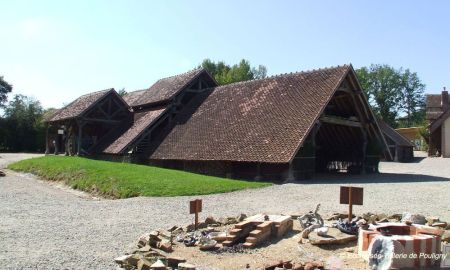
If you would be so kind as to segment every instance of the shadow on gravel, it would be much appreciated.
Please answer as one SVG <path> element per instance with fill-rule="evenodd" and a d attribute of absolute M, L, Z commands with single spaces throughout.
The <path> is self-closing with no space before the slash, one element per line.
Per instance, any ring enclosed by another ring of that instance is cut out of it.
<path fill-rule="evenodd" d="M 295 183 L 302 184 L 328 184 L 351 183 L 406 183 L 429 182 L 450 182 L 450 178 L 446 178 L 442 177 L 426 175 L 414 174 L 407 174 L 385 173 L 379 173 L 377 174 L 354 175 L 342 174 L 322 174 L 316 175 L 313 179 L 294 182 L 289 182 L 295 184 Z"/>

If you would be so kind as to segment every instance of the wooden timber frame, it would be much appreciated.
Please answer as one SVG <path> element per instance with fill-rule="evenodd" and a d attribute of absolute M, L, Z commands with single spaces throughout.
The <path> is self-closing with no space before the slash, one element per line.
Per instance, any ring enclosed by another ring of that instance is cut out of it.
<path fill-rule="evenodd" d="M 327 172 L 370 173 L 377 172 L 381 151 L 388 160 L 392 160 L 392 156 L 386 146 L 387 144 L 374 115 L 369 106 L 362 90 L 353 73 L 349 73 L 341 84 L 310 130 L 305 140 L 289 164 L 286 181 L 290 181 L 302 179 L 309 179 L 315 172 Z M 380 149 L 380 153 L 374 152 L 370 145 L 377 145 Z"/>
<path fill-rule="evenodd" d="M 62 144 L 55 147 L 54 154 L 60 154 L 59 149 L 64 148 L 65 155 L 90 155 L 97 144 L 119 126 L 124 123 L 131 121 L 132 117 L 132 113 L 124 100 L 112 89 L 102 97 L 76 116 L 70 117 L 55 121 L 50 121 L 46 123 L 47 127 L 46 134 L 46 154 L 50 154 L 50 136 L 53 135 L 51 131 L 63 131 L 57 137 L 61 134 L 62 140 Z"/>
<path fill-rule="evenodd" d="M 160 143 L 163 137 L 162 135 L 167 133 L 174 124 L 173 120 L 186 104 L 196 95 L 218 84 L 214 81 L 210 81 L 206 80 L 206 76 L 202 76 L 202 73 L 193 79 L 175 95 L 167 101 L 135 107 L 133 108 L 135 112 L 138 112 L 155 109 L 154 108 L 166 107 L 165 112 L 150 126 L 139 136 L 131 142 L 123 149 L 122 154 L 126 154 L 131 150 L 133 156 L 132 160 L 138 162 L 143 163 L 147 162 L 146 158 L 150 152 Z"/>

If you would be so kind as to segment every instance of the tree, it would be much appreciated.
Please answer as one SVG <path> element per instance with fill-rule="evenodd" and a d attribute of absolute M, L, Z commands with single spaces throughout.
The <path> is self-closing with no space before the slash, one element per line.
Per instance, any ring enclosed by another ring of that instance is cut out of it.
<path fill-rule="evenodd" d="M 420 80 L 415 72 L 411 72 L 408 68 L 403 73 L 401 77 L 402 81 L 402 88 L 400 94 L 400 99 L 399 108 L 402 112 L 406 114 L 405 120 L 407 126 L 416 125 L 421 123 L 425 117 L 425 97 L 424 92 L 425 86 Z"/>
<path fill-rule="evenodd" d="M 421 123 L 424 118 L 424 84 L 422 84 L 416 73 L 410 71 L 409 69 L 403 70 L 404 68 L 396 69 L 388 65 L 377 65 L 373 64 L 369 67 L 362 67 L 356 71 L 359 80 L 376 114 L 387 123 L 393 127 L 397 127 L 399 118 L 405 117 L 405 125 L 409 126 L 414 123 Z"/>
<path fill-rule="evenodd" d="M 242 59 L 239 63 L 232 66 L 226 64 L 222 61 L 214 62 L 209 59 L 205 59 L 199 67 L 205 68 L 215 79 L 220 85 L 230 84 L 231 83 L 249 80 L 265 78 L 267 75 L 267 69 L 264 65 L 260 65 L 256 68 L 251 66 L 248 60 Z"/>
<path fill-rule="evenodd" d="M 29 97 L 21 95 L 15 95 L 5 108 L 4 117 L 2 120 L 3 131 L 0 135 L 0 149 L 11 151 L 42 151 L 44 148 L 45 129 L 42 120 L 44 111 L 39 101 Z"/>
<path fill-rule="evenodd" d="M 125 96 L 127 94 L 127 90 L 126 92 L 125 88 L 123 88 L 119 90 L 118 93 L 121 97 Z"/>
<path fill-rule="evenodd" d="M 399 94 L 401 86 L 401 77 L 395 69 L 387 65 L 372 65 L 368 68 L 364 67 L 356 71 L 362 86 L 376 114 L 383 120 L 390 125 L 395 127 L 396 125 L 395 121 L 398 114 L 397 105 L 399 98 Z"/>
<path fill-rule="evenodd" d="M 0 108 L 5 106 L 4 105 L 4 104 L 7 100 L 7 94 L 11 92 L 12 90 L 12 85 L 11 85 L 3 79 L 3 76 L 0 76 Z"/>

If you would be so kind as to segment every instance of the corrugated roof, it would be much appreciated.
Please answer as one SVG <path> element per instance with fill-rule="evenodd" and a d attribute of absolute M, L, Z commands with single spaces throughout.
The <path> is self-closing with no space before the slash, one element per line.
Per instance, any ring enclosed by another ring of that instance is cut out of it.
<path fill-rule="evenodd" d="M 175 95 L 181 90 L 189 84 L 189 83 L 203 72 L 207 72 L 203 68 L 199 68 L 188 72 L 173 76 L 161 79 L 154 83 L 150 88 L 142 90 L 131 92 L 124 97 L 128 104 L 134 107 L 154 103 L 166 101 L 173 97 Z"/>
<path fill-rule="evenodd" d="M 115 89 L 108 89 L 99 91 L 91 93 L 81 96 L 66 106 L 58 110 L 46 121 L 50 122 L 54 122 L 77 117 L 84 113 L 87 110 L 95 103 L 102 98 L 107 94 Z"/>
<path fill-rule="evenodd" d="M 409 146 L 413 147 L 414 146 L 409 140 L 394 129 L 382 120 L 378 120 L 378 123 L 382 132 L 396 143 L 396 145 L 403 146 Z"/>
<path fill-rule="evenodd" d="M 283 75 L 257 80 L 243 82 L 217 87 L 198 95 L 192 104 L 199 106 L 191 116 L 192 106 L 188 106 L 175 121 L 179 122 L 165 138 L 149 158 L 154 159 L 185 160 L 210 160 L 285 163 L 289 162 L 305 139 L 314 123 L 344 78 L 352 68 L 348 65 L 338 67 Z"/>
<path fill-rule="evenodd" d="M 153 123 L 162 115 L 166 108 L 160 108 L 162 109 L 148 111 L 144 112 L 135 113 L 135 120 L 132 126 L 127 130 L 117 139 L 108 146 L 103 152 L 109 154 L 119 154 L 125 150 L 127 146 L 128 146 L 136 139 Z"/>

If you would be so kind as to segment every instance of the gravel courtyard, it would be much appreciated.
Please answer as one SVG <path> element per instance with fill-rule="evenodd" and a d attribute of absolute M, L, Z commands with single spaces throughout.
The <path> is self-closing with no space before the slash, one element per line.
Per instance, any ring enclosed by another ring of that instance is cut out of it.
<path fill-rule="evenodd" d="M 192 218 L 188 213 L 188 201 L 194 197 L 154 198 L 135 198 L 120 200 L 109 200 L 93 198 L 81 192 L 74 191 L 59 185 L 39 180 L 32 176 L 6 171 L 8 176 L 0 178 L 0 268 L 5 269 L 115 269 L 113 258 L 122 254 L 143 232 L 162 227 L 188 224 Z M 313 181 L 276 185 L 267 188 L 214 195 L 203 196 L 203 219 L 206 215 L 221 216 L 234 216 L 240 213 L 254 214 L 263 212 L 268 213 L 302 213 L 313 209 L 318 202 L 322 204 L 321 213 L 326 214 L 347 210 L 346 206 L 338 204 L 339 186 L 345 184 L 364 187 L 364 206 L 354 206 L 356 214 L 366 212 L 401 213 L 407 211 L 437 216 L 450 222 L 450 159 L 436 158 L 425 158 L 423 154 L 416 152 L 416 163 L 381 163 L 380 170 L 383 174 L 345 177 L 339 176 L 319 176 Z M 29 154 L 0 154 L 0 168 L 13 161 L 36 156 Z"/>

